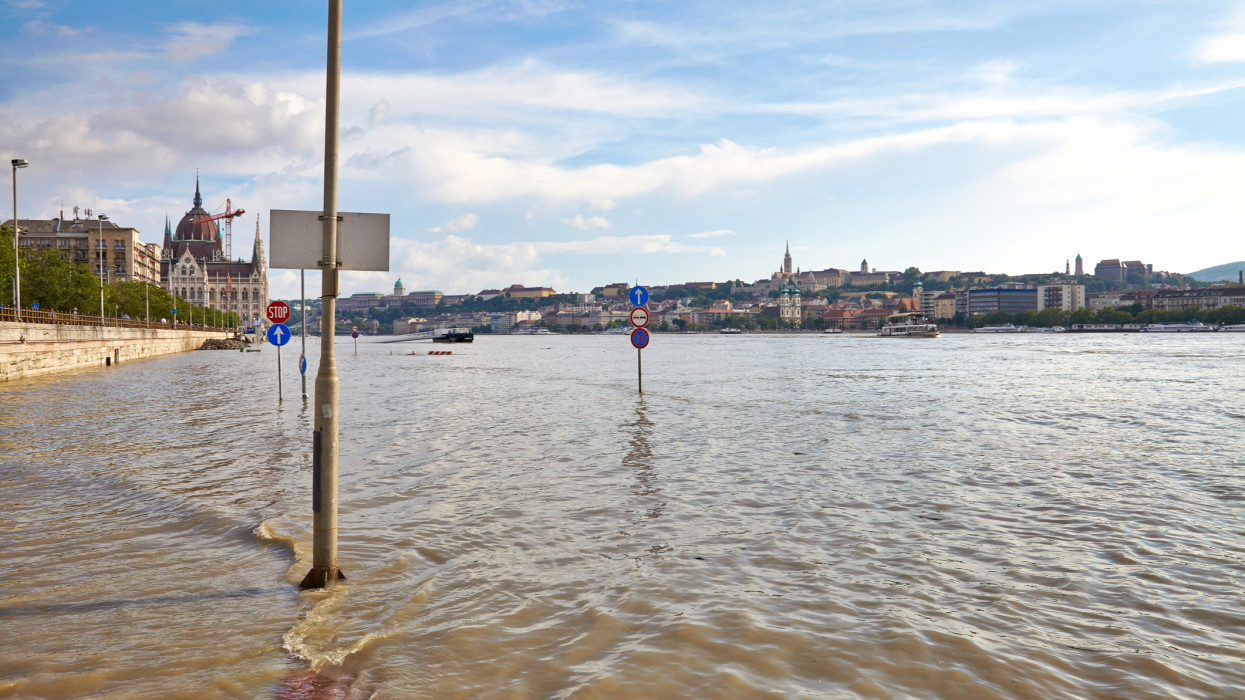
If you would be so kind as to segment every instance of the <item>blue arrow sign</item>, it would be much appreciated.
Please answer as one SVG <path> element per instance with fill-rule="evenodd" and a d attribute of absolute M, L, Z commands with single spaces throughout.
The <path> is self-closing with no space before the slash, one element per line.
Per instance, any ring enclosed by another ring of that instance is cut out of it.
<path fill-rule="evenodd" d="M 291 337 L 289 329 L 285 326 L 281 324 L 274 324 L 268 329 L 267 338 L 272 345 L 279 347 L 288 343 Z"/>
<path fill-rule="evenodd" d="M 649 294 L 646 288 L 641 286 L 637 286 L 630 289 L 629 298 L 633 306 L 639 307 L 646 306 L 649 299 Z"/>
<path fill-rule="evenodd" d="M 305 374 L 307 367 L 306 357 L 300 354 L 300 364 L 299 366 L 300 370 L 300 374 Z"/>

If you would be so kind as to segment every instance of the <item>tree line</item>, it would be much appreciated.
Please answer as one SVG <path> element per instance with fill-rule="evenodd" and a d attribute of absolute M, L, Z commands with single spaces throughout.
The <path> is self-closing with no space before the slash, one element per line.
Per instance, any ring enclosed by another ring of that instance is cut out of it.
<path fill-rule="evenodd" d="M 32 308 L 37 304 L 39 309 L 68 314 L 98 315 L 100 311 L 100 280 L 85 263 L 78 263 L 66 258 L 55 248 L 23 249 L 18 259 L 20 267 L 21 303 L 24 308 Z M 129 316 L 134 319 L 145 319 L 149 303 L 151 318 L 190 322 L 192 314 L 196 324 L 207 320 L 230 328 L 239 325 L 239 314 L 212 310 L 201 306 L 194 306 L 186 299 L 171 294 L 159 286 L 143 281 L 108 282 L 104 286 L 104 315 L 111 317 Z M 8 254 L 0 254 L 0 302 L 12 303 L 14 281 L 14 257 L 10 248 Z M 12 241 L 12 228 L 2 228 L 0 238 Z"/>

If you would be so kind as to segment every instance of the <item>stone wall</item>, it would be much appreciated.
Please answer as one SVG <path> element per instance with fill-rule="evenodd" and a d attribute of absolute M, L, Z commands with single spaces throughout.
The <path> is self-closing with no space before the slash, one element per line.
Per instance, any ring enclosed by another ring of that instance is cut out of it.
<path fill-rule="evenodd" d="M 76 369 L 108 367 L 116 363 L 199 349 L 206 339 L 225 337 L 222 331 L 170 330 L 5 322 L 0 322 L 0 382 Z"/>

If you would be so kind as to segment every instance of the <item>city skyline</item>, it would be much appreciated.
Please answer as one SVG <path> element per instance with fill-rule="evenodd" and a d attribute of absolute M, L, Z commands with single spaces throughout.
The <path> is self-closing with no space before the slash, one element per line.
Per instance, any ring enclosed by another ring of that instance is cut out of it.
<path fill-rule="evenodd" d="M 342 294 L 385 289 L 399 276 L 408 286 L 462 293 L 517 283 L 583 291 L 613 281 L 757 280 L 777 270 L 788 238 L 798 267 L 852 267 L 863 257 L 879 270 L 954 269 L 1018 274 L 1060 270 L 1068 257 L 1144 259 L 1170 271 L 1187 272 L 1245 257 L 1238 224 L 1244 219 L 1245 156 L 1238 127 L 1245 57 L 1245 5 L 1225 2 L 1200 4 L 910 3 L 891 13 L 867 3 L 780 3 L 761 10 L 738 4 L 580 6 L 562 2 L 478 2 L 408 7 L 392 2 L 345 8 L 341 210 L 391 212 L 394 241 L 390 273 L 344 273 Z M 297 3 L 218 3 L 210 16 L 184 6 L 9 0 L 0 9 L 17 36 L 3 48 L 3 149 L 32 163 L 18 179 L 20 218 L 49 218 L 75 205 L 102 211 L 159 243 L 165 218 L 184 214 L 200 168 L 206 209 L 232 201 L 260 215 L 266 246 L 269 208 L 318 208 L 323 122 L 323 8 Z M 297 272 L 271 272 L 272 297 L 297 296 Z"/>

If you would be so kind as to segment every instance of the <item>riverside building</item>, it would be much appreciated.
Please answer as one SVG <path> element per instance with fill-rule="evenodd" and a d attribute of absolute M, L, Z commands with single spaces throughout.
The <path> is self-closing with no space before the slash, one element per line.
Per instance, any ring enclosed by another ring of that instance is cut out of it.
<path fill-rule="evenodd" d="M 65 219 L 62 211 L 58 217 L 49 220 L 35 219 L 20 220 L 20 247 L 27 250 L 57 249 L 63 258 L 84 264 L 91 263 L 93 272 L 107 282 L 144 281 L 158 285 L 161 280 L 161 245 L 140 241 L 138 228 L 117 225 L 112 221 L 99 219 L 88 209 L 81 213 L 79 207 L 73 207 L 73 219 Z M 10 228 L 13 224 L 12 219 L 2 224 Z"/>

